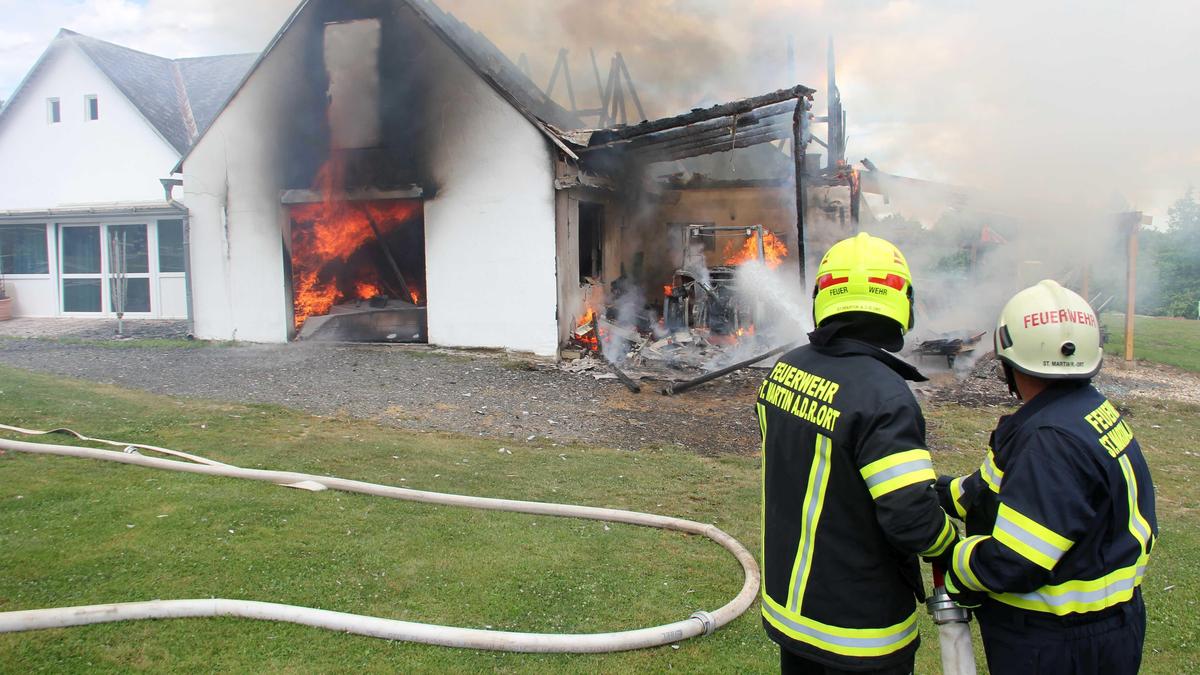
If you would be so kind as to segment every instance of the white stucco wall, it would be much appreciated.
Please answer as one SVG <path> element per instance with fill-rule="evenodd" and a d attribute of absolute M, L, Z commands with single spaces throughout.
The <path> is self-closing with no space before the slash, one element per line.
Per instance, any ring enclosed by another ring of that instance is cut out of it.
<path fill-rule="evenodd" d="M 424 91 L 429 118 L 423 140 L 436 191 L 424 204 L 429 342 L 448 346 L 499 347 L 552 356 L 557 349 L 554 193 L 551 149 L 545 137 L 428 30 L 422 26 L 422 69 L 436 73 L 433 86 Z M 305 86 L 299 53 L 308 37 L 304 21 L 296 22 L 196 147 L 183 167 L 186 197 L 191 213 L 193 290 L 195 330 L 198 337 L 272 342 L 286 340 L 291 314 L 286 304 L 282 240 L 289 223 L 280 202 L 282 149 L 293 140 L 273 121 L 286 119 L 296 87 Z"/>
<path fill-rule="evenodd" d="M 439 73 L 430 92 L 428 145 L 437 193 L 425 206 L 429 338 L 432 343 L 450 346 L 500 347 L 548 355 L 557 353 L 554 175 L 550 143 L 541 133 L 439 40 L 426 46 L 427 68 Z"/>
<path fill-rule="evenodd" d="M 75 204 L 133 201 L 162 201 L 163 191 L 158 179 L 167 175 L 179 156 L 77 46 L 63 42 L 24 89 L 0 122 L 0 210 L 41 209 Z M 99 120 L 85 120 L 85 95 L 98 95 Z M 48 124 L 47 98 L 60 99 L 61 123 Z"/>
<path fill-rule="evenodd" d="M 283 243 L 289 223 L 279 201 L 283 185 L 282 152 L 287 142 L 285 125 L 276 122 L 290 118 L 294 88 L 305 82 L 299 54 L 308 33 L 306 25 L 298 23 L 284 36 L 193 149 L 183 167 L 184 191 L 191 216 L 190 234 L 194 332 L 198 338 L 260 342 L 286 342 L 292 314 L 286 300 Z"/>

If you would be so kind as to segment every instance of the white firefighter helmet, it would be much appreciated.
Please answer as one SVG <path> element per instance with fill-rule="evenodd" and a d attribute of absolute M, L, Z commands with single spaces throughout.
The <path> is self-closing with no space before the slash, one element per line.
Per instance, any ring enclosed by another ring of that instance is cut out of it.
<path fill-rule="evenodd" d="M 999 318 L 994 340 L 997 357 L 1012 368 L 1032 376 L 1049 379 L 1089 379 L 1100 370 L 1103 355 L 1097 316 L 1089 304 L 1081 296 L 1052 280 L 1044 280 L 1019 292 L 1006 304 Z"/>

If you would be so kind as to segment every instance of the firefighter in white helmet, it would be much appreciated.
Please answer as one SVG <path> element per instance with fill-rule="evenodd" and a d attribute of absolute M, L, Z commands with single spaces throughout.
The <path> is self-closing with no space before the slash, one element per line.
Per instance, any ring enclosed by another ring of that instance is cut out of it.
<path fill-rule="evenodd" d="M 996 674 L 1137 673 L 1140 664 L 1146 613 L 1139 588 L 1157 533 L 1154 490 L 1147 464 L 1130 426 L 1119 410 L 1090 384 L 1101 367 L 1102 354 L 1097 317 L 1085 299 L 1050 279 L 1017 293 L 1002 310 L 995 334 L 995 348 L 1011 392 L 1024 402 L 1019 410 L 1000 419 L 980 468 L 966 477 L 938 479 L 938 493 L 946 510 L 965 520 L 967 536 L 946 555 L 946 587 L 961 604 L 975 606 L 990 670 Z"/>
<path fill-rule="evenodd" d="M 904 333 L 912 327 L 912 277 L 903 255 L 891 243 L 864 233 L 837 243 L 824 255 L 817 273 L 813 309 L 816 328 L 809 343 L 782 356 L 760 388 L 756 407 L 763 440 L 763 569 L 761 593 L 763 625 L 780 649 L 780 670 L 785 673 L 912 673 L 918 641 L 916 601 L 925 597 L 917 556 L 936 557 L 950 549 L 958 534 L 932 487 L 936 478 L 925 442 L 925 422 L 906 380 L 925 380 L 916 369 L 887 352 L 901 349 Z"/>

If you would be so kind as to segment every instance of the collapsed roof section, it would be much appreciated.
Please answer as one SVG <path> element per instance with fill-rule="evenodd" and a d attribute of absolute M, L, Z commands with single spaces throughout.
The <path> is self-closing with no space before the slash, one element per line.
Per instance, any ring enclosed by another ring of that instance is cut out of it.
<path fill-rule="evenodd" d="M 643 164 L 681 160 L 784 140 L 795 140 L 798 135 L 802 136 L 801 145 L 807 143 L 807 112 L 814 90 L 801 84 L 791 88 L 669 117 L 624 127 L 563 134 L 566 138 L 580 147 L 583 164 L 587 170 L 604 173 L 630 161 Z"/>

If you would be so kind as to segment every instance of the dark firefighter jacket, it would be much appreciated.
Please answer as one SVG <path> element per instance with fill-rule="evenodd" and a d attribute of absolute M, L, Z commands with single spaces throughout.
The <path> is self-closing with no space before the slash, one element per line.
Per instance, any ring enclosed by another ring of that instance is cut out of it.
<path fill-rule="evenodd" d="M 837 337 L 823 346 L 807 345 L 784 354 L 760 387 L 756 406 L 763 442 L 763 583 L 761 592 L 763 623 L 771 639 L 802 657 L 834 667 L 884 667 L 908 658 L 918 645 L 915 600 L 925 597 L 916 555 L 937 556 L 950 548 L 958 535 L 931 486 L 936 478 L 925 443 L 925 421 L 905 379 L 924 380 L 914 368 L 879 349 L 859 341 Z"/>
<path fill-rule="evenodd" d="M 985 593 L 991 610 L 1029 611 L 1060 616 L 1100 611 L 1131 599 L 1142 579 L 1157 532 L 1153 486 L 1147 464 L 1128 424 L 1113 405 L 1087 382 L 1065 382 L 1049 388 L 998 423 L 979 471 L 941 484 L 939 495 L 947 511 L 965 519 L 968 536 L 952 549 L 950 580 L 958 589 Z"/>

